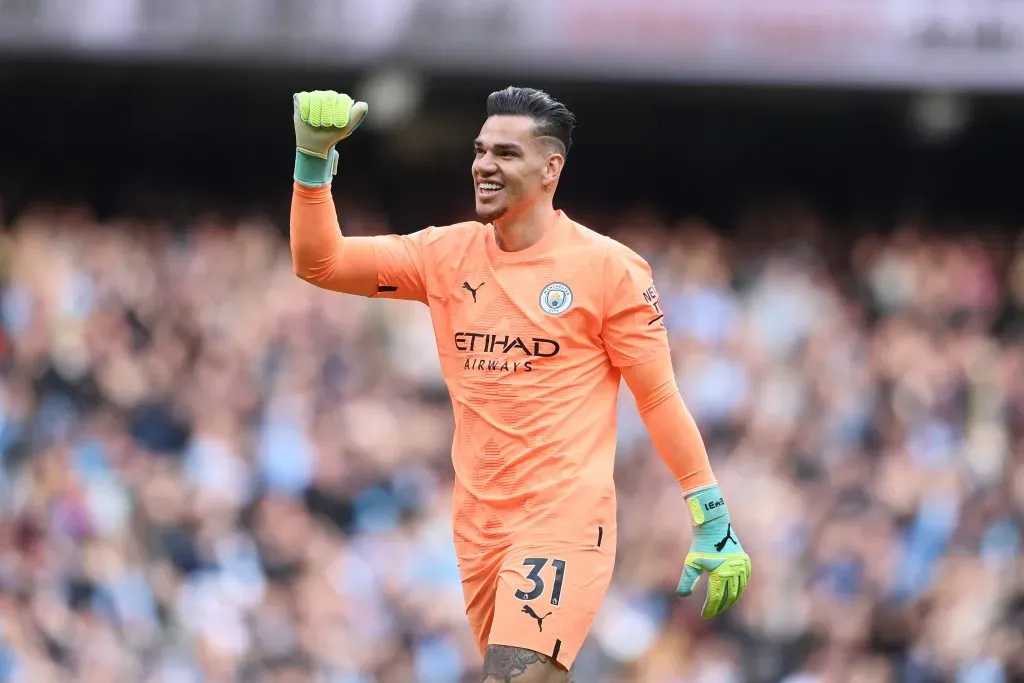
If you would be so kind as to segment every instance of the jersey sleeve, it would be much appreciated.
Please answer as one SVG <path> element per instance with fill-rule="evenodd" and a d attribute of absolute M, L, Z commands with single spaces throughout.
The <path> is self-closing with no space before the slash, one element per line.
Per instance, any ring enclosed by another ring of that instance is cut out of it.
<path fill-rule="evenodd" d="M 295 183 L 291 208 L 290 243 L 295 272 L 301 278 L 324 289 L 363 296 L 426 301 L 429 246 L 435 228 L 427 228 L 411 235 L 387 235 L 367 237 L 342 235 L 330 186 L 307 188 Z"/>
<path fill-rule="evenodd" d="M 644 422 L 651 440 L 656 450 L 673 473 L 685 493 L 716 483 L 705 446 L 695 421 L 683 402 L 675 378 L 671 357 L 667 354 L 662 354 L 653 360 L 622 368 L 622 376 L 636 400 L 638 412 Z"/>
<path fill-rule="evenodd" d="M 654 284 L 652 270 L 645 260 L 633 251 L 623 247 L 607 256 L 605 271 L 608 290 L 601 336 L 607 354 L 615 367 L 623 368 L 646 362 L 669 352 L 668 334 L 663 321 L 664 316 Z"/>
<path fill-rule="evenodd" d="M 371 249 L 375 260 L 377 281 L 376 292 L 370 295 L 376 298 L 411 300 L 426 303 L 427 297 L 428 243 L 435 228 L 427 228 L 408 235 L 385 235 L 366 237 L 349 237 L 345 239 L 359 245 L 360 250 Z"/>

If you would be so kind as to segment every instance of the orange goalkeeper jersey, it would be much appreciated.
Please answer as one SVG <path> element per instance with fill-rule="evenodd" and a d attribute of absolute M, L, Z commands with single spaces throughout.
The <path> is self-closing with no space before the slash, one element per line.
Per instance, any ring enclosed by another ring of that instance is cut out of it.
<path fill-rule="evenodd" d="M 700 435 L 676 388 L 659 302 L 648 264 L 628 247 L 575 223 L 561 211 L 544 237 L 528 249 L 508 253 L 497 246 L 492 227 L 473 222 L 428 228 L 407 236 L 342 237 L 329 187 L 307 188 L 294 184 L 290 242 L 297 275 L 317 286 L 350 294 L 421 301 L 429 306 L 443 374 L 451 395 L 456 423 L 452 455 L 455 473 L 454 532 L 460 559 L 506 547 L 546 541 L 598 543 L 593 532 L 614 532 L 615 506 L 613 479 L 618 394 L 621 376 L 630 384 L 653 443 L 686 492 L 714 481 Z"/>
<path fill-rule="evenodd" d="M 441 366 L 454 406 L 455 430 L 452 455 L 455 473 L 454 534 L 464 553 L 468 547 L 492 548 L 525 536 L 532 541 L 586 534 L 599 525 L 615 525 L 613 474 L 620 368 L 642 363 L 667 354 L 668 342 L 648 264 L 622 244 L 579 225 L 560 211 L 555 226 L 537 243 L 524 251 L 506 252 L 497 247 L 492 229 L 477 223 L 428 228 L 407 236 L 345 237 L 346 265 L 357 273 L 360 255 L 375 262 L 378 290 L 370 296 L 422 301 L 430 308 Z"/>

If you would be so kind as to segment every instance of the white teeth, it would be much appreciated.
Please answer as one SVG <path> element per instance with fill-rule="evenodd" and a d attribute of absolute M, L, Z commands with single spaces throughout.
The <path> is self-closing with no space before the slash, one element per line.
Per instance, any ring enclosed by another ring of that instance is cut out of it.
<path fill-rule="evenodd" d="M 494 183 L 482 183 L 478 186 L 483 190 L 492 191 L 496 191 L 502 189 L 502 186 Z"/>

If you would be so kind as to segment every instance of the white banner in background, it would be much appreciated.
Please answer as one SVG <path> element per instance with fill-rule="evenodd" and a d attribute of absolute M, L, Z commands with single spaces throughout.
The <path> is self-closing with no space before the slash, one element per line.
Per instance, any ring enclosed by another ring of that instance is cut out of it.
<path fill-rule="evenodd" d="M 557 4 L 566 53 L 590 54 L 610 69 L 617 63 L 640 66 L 657 73 L 681 73 L 696 77 L 825 81 L 919 83 L 937 82 L 1024 85 L 1024 0 L 679 0 L 671 3 L 654 0 L 563 0 Z"/>
<path fill-rule="evenodd" d="M 489 35 L 486 43 L 477 44 L 470 32 L 459 36 L 463 50 L 507 58 L 518 69 L 528 68 L 588 78 L 616 77 L 687 81 L 849 84 L 1024 89 L 1024 0 L 520 0 L 510 23 L 517 30 L 508 37 Z M 448 52 L 442 42 L 424 46 L 418 56 L 451 68 L 473 68 Z"/>
<path fill-rule="evenodd" d="M 900 85 L 1024 90 L 1024 0 L 0 0 L 0 51 L 87 53 L 181 61 L 220 60 L 287 63 L 314 60 L 356 69 L 399 57 L 431 71 L 489 74 L 533 72 L 590 79 L 649 79 L 684 81 Z"/>

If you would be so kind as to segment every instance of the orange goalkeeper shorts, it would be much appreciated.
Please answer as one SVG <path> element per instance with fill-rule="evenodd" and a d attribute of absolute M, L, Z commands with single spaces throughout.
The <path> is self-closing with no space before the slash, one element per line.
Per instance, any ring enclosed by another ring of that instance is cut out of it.
<path fill-rule="evenodd" d="M 467 615 L 482 656 L 488 645 L 502 645 L 528 649 L 550 657 L 567 669 L 571 667 L 588 634 L 611 580 L 615 556 L 615 532 L 607 533 L 602 529 L 592 544 L 554 543 L 550 541 L 535 544 L 521 543 L 497 552 L 467 553 L 460 547 L 459 562 Z"/>

